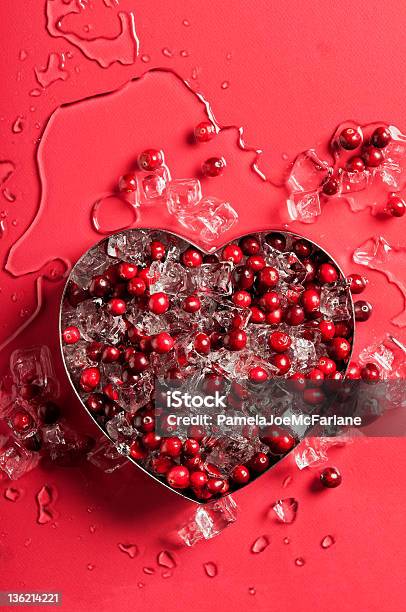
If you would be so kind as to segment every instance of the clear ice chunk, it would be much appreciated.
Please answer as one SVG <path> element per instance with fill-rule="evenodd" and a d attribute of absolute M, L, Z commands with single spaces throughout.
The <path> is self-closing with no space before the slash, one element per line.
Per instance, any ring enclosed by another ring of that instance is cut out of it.
<path fill-rule="evenodd" d="M 185 292 L 187 287 L 187 273 L 184 267 L 179 263 L 175 263 L 170 260 L 167 260 L 163 263 L 157 262 L 153 262 L 150 267 L 150 274 L 158 279 L 150 288 L 150 293 L 164 292 L 170 295 L 176 295 Z"/>
<path fill-rule="evenodd" d="M 111 344 L 116 344 L 121 340 L 126 331 L 126 326 L 124 320 L 120 317 L 116 317 L 109 314 L 103 306 L 101 300 L 86 300 L 80 303 L 77 308 L 78 326 L 83 337 L 88 341 L 107 341 Z"/>
<path fill-rule="evenodd" d="M 387 378 L 391 373 L 395 356 L 393 352 L 386 346 L 384 342 L 380 342 L 367 347 L 362 350 L 359 356 L 359 361 L 361 365 L 365 365 L 367 363 L 375 363 L 379 368 L 383 378 Z"/>
<path fill-rule="evenodd" d="M 83 289 L 87 289 L 93 276 L 100 275 L 115 261 L 105 255 L 107 254 L 101 250 L 99 246 L 96 246 L 89 251 L 84 255 L 80 259 L 75 265 L 72 270 L 71 279 Z"/>
<path fill-rule="evenodd" d="M 108 421 L 106 425 L 106 429 L 111 438 L 115 441 L 120 441 L 124 438 L 128 438 L 134 434 L 134 430 L 126 417 L 125 413 L 122 412 L 112 418 Z"/>
<path fill-rule="evenodd" d="M 341 179 L 341 195 L 345 196 L 346 194 L 356 192 L 362 191 L 366 189 L 371 185 L 374 176 L 369 170 L 365 170 L 360 172 L 351 172 L 343 171 Z"/>
<path fill-rule="evenodd" d="M 165 165 L 153 172 L 147 173 L 137 173 L 137 192 L 136 197 L 138 206 L 153 203 L 165 197 L 168 185 L 171 179 L 169 171 Z"/>
<path fill-rule="evenodd" d="M 194 214 L 202 197 L 200 181 L 197 179 L 175 179 L 170 182 L 167 189 L 167 206 L 170 213 L 180 218 L 188 214 Z"/>
<path fill-rule="evenodd" d="M 234 433 L 233 435 L 234 439 L 227 436 L 218 439 L 215 445 L 206 456 L 206 464 L 213 464 L 217 466 L 224 475 L 229 475 L 232 471 L 234 467 L 240 464 L 246 464 L 252 457 L 256 451 L 255 447 L 244 437 Z"/>
<path fill-rule="evenodd" d="M 350 303 L 349 289 L 345 286 L 341 284 L 337 284 L 335 285 L 323 285 L 321 290 L 320 301 L 320 311 L 327 319 L 335 321 L 342 321 L 351 318 Z"/>
<path fill-rule="evenodd" d="M 15 385 L 19 387 L 27 384 L 35 386 L 38 390 L 42 397 L 48 397 L 54 399 L 59 396 L 59 383 L 56 377 L 50 351 L 47 346 L 43 345 L 22 349 L 18 349 L 13 352 L 10 358 L 10 368 Z"/>
<path fill-rule="evenodd" d="M 137 264 L 143 263 L 145 256 L 145 251 L 150 241 L 147 232 L 143 230 L 131 231 L 115 234 L 108 239 L 107 246 L 107 254 L 112 257 Z"/>
<path fill-rule="evenodd" d="M 29 471 L 36 467 L 39 461 L 40 457 L 39 453 L 29 451 L 16 441 L 10 438 L 0 450 L 0 470 L 6 473 L 11 480 L 17 480 Z"/>
<path fill-rule="evenodd" d="M 204 264 L 199 267 L 191 271 L 190 276 L 192 285 L 194 291 L 208 295 L 220 296 L 231 295 L 232 291 L 232 271 L 233 267 L 231 263 L 221 262 L 222 263 Z"/>
<path fill-rule="evenodd" d="M 308 193 L 304 193 L 300 192 L 296 193 L 292 193 L 287 201 L 288 211 L 292 220 L 297 220 L 304 223 L 311 223 L 315 221 L 315 218 L 321 214 L 321 208 L 319 194 L 316 190 Z"/>
<path fill-rule="evenodd" d="M 199 203 L 195 210 L 191 213 L 180 214 L 178 218 L 180 223 L 186 228 L 196 233 L 202 242 L 207 243 L 211 243 L 219 239 L 220 236 L 228 231 L 238 221 L 238 214 L 230 203 L 214 197 L 205 197 Z"/>
<path fill-rule="evenodd" d="M 98 468 L 106 473 L 111 473 L 124 466 L 127 462 L 126 457 L 121 453 L 117 449 L 104 435 L 98 441 L 94 449 L 87 454 L 87 459 Z"/>
<path fill-rule="evenodd" d="M 327 162 L 320 160 L 315 151 L 311 149 L 298 155 L 294 161 L 287 182 L 290 189 L 293 193 L 302 192 L 308 192 L 319 189 L 322 183 L 328 177 L 329 166 Z"/>
<path fill-rule="evenodd" d="M 326 451 L 326 444 L 323 438 L 319 437 L 312 437 L 310 438 L 305 438 L 294 450 L 294 456 L 297 466 L 301 470 L 307 467 L 317 467 L 320 465 L 324 464 L 329 460 Z"/>
<path fill-rule="evenodd" d="M 272 509 L 275 513 L 280 521 L 284 523 L 289 524 L 293 523 L 296 518 L 298 507 L 298 502 L 295 498 L 291 497 L 278 500 L 273 504 Z"/>
<path fill-rule="evenodd" d="M 310 340 L 305 339 L 299 335 L 292 336 L 291 354 L 292 367 L 297 371 L 304 371 L 313 367 L 317 361 L 317 355 L 314 343 Z"/>
<path fill-rule="evenodd" d="M 403 167 L 398 163 L 394 161 L 385 161 L 379 168 L 379 175 L 381 179 L 387 186 L 391 191 L 399 191 L 403 188 L 405 181 L 405 171 Z"/>
<path fill-rule="evenodd" d="M 182 526 L 178 531 L 179 536 L 187 546 L 193 546 L 197 541 L 210 539 L 221 533 L 227 527 L 232 523 L 236 521 L 237 513 L 237 505 L 230 495 L 220 499 L 198 507 L 194 515 L 189 522 Z"/>

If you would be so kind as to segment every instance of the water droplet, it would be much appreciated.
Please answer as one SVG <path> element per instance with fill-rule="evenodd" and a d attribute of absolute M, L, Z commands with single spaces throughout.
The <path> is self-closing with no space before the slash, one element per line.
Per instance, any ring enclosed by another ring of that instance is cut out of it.
<path fill-rule="evenodd" d="M 24 542 L 24 546 L 27 547 L 29 547 L 30 546 L 32 542 L 32 538 L 27 538 Z"/>
<path fill-rule="evenodd" d="M 65 57 L 64 53 L 50 53 L 46 67 L 41 68 L 37 67 L 33 68 L 38 82 L 43 88 L 47 88 L 58 80 L 66 81 L 70 75 L 65 69 Z"/>
<path fill-rule="evenodd" d="M 285 477 L 282 483 L 282 487 L 285 488 L 291 484 L 293 480 L 292 476 L 289 475 Z"/>
<path fill-rule="evenodd" d="M 119 231 L 131 227 L 136 220 L 138 215 L 136 208 L 123 198 L 115 195 L 111 195 L 101 198 L 94 203 L 91 212 L 91 221 L 93 226 L 96 231 L 102 234 L 108 234 L 112 232 Z"/>
<path fill-rule="evenodd" d="M 10 202 L 14 202 L 16 200 L 16 196 L 7 188 L 4 188 L 2 192 L 5 199 Z"/>
<path fill-rule="evenodd" d="M 123 553 L 127 554 L 130 558 L 134 558 L 138 555 L 139 551 L 137 546 L 134 544 L 124 544 L 118 543 L 118 547 Z"/>
<path fill-rule="evenodd" d="M 23 72 L 19 71 L 18 70 L 16 78 L 17 82 L 20 82 L 22 79 L 22 73 Z"/>
<path fill-rule="evenodd" d="M 17 489 L 13 487 L 9 487 L 5 489 L 4 494 L 4 498 L 9 501 L 14 502 L 15 502 L 20 498 L 21 494 L 20 490 Z"/>
<path fill-rule="evenodd" d="M 41 95 L 41 91 L 37 88 L 33 88 L 29 93 L 30 96 L 35 97 L 39 97 Z"/>
<path fill-rule="evenodd" d="M 24 61 L 28 56 L 28 53 L 23 49 L 21 49 L 19 53 L 19 59 L 20 61 Z"/>
<path fill-rule="evenodd" d="M 298 507 L 298 501 L 294 498 L 285 498 L 277 501 L 272 507 L 272 509 L 279 519 L 281 521 L 287 524 L 293 523 L 296 518 Z"/>
<path fill-rule="evenodd" d="M 22 132 L 24 128 L 23 118 L 22 116 L 18 116 L 14 122 L 12 126 L 12 132 L 17 134 Z"/>
<path fill-rule="evenodd" d="M 254 595 L 256 594 L 256 589 L 253 587 L 249 587 L 248 589 L 248 593 L 253 596 Z"/>
<path fill-rule="evenodd" d="M 155 573 L 155 569 L 151 567 L 143 567 L 143 572 L 148 575 L 151 575 Z"/>
<path fill-rule="evenodd" d="M 189 52 L 186 50 L 181 50 L 180 52 L 180 56 L 185 58 L 188 57 L 189 57 Z"/>
<path fill-rule="evenodd" d="M 54 520 L 54 515 L 52 510 L 50 507 L 54 499 L 53 491 L 50 486 L 44 485 L 36 495 L 36 500 L 38 507 L 37 523 L 42 524 L 46 524 Z"/>
<path fill-rule="evenodd" d="M 88 565 L 87 563 L 87 570 L 92 571 L 95 569 L 95 565 L 89 563 Z"/>
<path fill-rule="evenodd" d="M 0 238 L 2 238 L 3 237 L 5 233 L 7 228 L 6 223 L 4 219 L 1 219 L 0 222 Z"/>
<path fill-rule="evenodd" d="M 335 539 L 334 537 L 330 535 L 326 535 L 321 541 L 321 547 L 324 549 L 326 549 L 330 547 L 335 543 Z"/>
<path fill-rule="evenodd" d="M 290 543 L 290 539 L 287 537 L 286 537 L 283 539 L 283 543 L 286 545 Z"/>
<path fill-rule="evenodd" d="M 141 582 L 138 582 L 137 585 L 139 588 L 143 588 L 145 587 L 145 583 Z"/>
<path fill-rule="evenodd" d="M 207 562 L 203 564 L 204 570 L 207 576 L 210 577 L 215 577 L 218 573 L 218 569 L 216 564 L 212 562 Z"/>
<path fill-rule="evenodd" d="M 170 552 L 164 550 L 160 552 L 157 556 L 157 562 L 161 567 L 165 567 L 171 569 L 177 566 L 175 560 Z"/>
<path fill-rule="evenodd" d="M 170 570 L 165 570 L 167 571 L 163 571 L 161 575 L 164 579 L 172 577 L 173 574 L 172 573 Z"/>
<path fill-rule="evenodd" d="M 254 542 L 251 547 L 251 552 L 255 554 L 261 553 L 262 552 L 266 549 L 270 542 L 269 543 L 269 538 L 265 535 L 258 537 Z"/>
<path fill-rule="evenodd" d="M 282 155 L 281 156 L 284 161 L 286 161 L 290 158 L 289 157 L 287 153 L 282 153 Z"/>
<path fill-rule="evenodd" d="M 10 297 L 12 302 L 15 302 L 13 303 L 17 302 L 17 295 L 16 293 L 12 293 Z"/>
<path fill-rule="evenodd" d="M 141 61 L 145 63 L 148 63 L 151 59 L 149 55 L 147 54 L 143 54 L 141 57 Z"/>
<path fill-rule="evenodd" d="M 0 161 L 0 185 L 7 181 L 13 173 L 15 170 L 15 164 L 12 162 L 8 160 L 2 160 L 4 161 Z"/>
<path fill-rule="evenodd" d="M 191 73 L 191 78 L 195 80 L 198 79 L 199 75 L 201 72 L 201 68 L 199 67 L 193 67 Z"/>
<path fill-rule="evenodd" d="M 166 57 L 173 57 L 173 52 L 169 49 L 166 47 L 165 46 L 162 50 L 162 54 Z"/>
<path fill-rule="evenodd" d="M 230 52 L 229 51 L 226 55 L 226 60 L 229 61 L 232 59 L 232 53 Z"/>
<path fill-rule="evenodd" d="M 223 90 L 228 89 L 230 85 L 229 81 L 223 81 L 221 85 L 221 87 Z"/>
<path fill-rule="evenodd" d="M 295 565 L 300 567 L 305 565 L 305 559 L 303 557 L 299 557 L 295 559 Z"/>
<path fill-rule="evenodd" d="M 14 218 L 11 222 L 11 224 L 14 228 L 15 227 L 18 225 L 18 221 L 15 219 Z"/>
<path fill-rule="evenodd" d="M 185 19 L 184 19 L 182 23 L 184 25 L 182 26 L 189 27 L 190 27 L 191 24 L 189 20 Z"/>
<path fill-rule="evenodd" d="M 89 528 L 90 533 L 94 534 L 96 531 L 96 526 L 94 525 L 90 525 Z"/>

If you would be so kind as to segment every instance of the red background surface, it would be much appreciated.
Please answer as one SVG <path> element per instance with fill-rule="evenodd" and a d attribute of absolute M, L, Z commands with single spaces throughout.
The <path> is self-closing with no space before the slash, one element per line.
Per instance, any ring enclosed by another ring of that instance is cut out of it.
<path fill-rule="evenodd" d="M 273 180 L 280 181 L 287 164 L 300 151 L 316 145 L 322 154 L 335 125 L 350 117 L 364 123 L 383 119 L 406 131 L 403 101 L 405 77 L 404 3 L 356 2 L 240 2 L 236 0 L 145 3 L 121 0 L 118 10 L 134 10 L 141 55 L 149 55 L 151 61 L 101 68 L 63 38 L 51 38 L 45 27 L 45 2 L 3 0 L 0 7 L 2 99 L 0 107 L 0 159 L 11 159 L 17 167 L 6 186 L 17 196 L 12 204 L 0 195 L 0 209 L 6 211 L 7 231 L 0 240 L 1 256 L 9 271 L 0 273 L 0 344 L 36 310 L 34 279 L 54 265 L 46 263 L 57 257 L 73 261 L 99 237 L 90 226 L 90 204 L 113 187 L 119 175 L 130 166 L 139 151 L 149 146 L 162 147 L 175 177 L 193 176 L 202 160 L 213 154 L 223 154 L 230 163 L 225 177 L 203 186 L 204 193 L 230 199 L 241 219 L 229 236 L 286 223 L 284 193 L 259 179 L 249 167 L 254 155 L 236 147 L 237 129 L 227 130 L 205 148 L 190 146 L 187 136 L 196 123 L 205 118 L 203 107 L 180 79 L 187 79 L 204 93 L 221 125 L 243 126 L 246 142 L 264 149 L 259 167 Z M 22 497 L 15 504 L 0 498 L 0 589 L 62 591 L 65 610 L 178 610 L 187 609 L 337 611 L 405 612 L 404 471 L 406 467 L 405 440 L 393 439 L 371 439 L 331 451 L 331 459 L 343 472 L 343 485 L 335 491 L 314 492 L 314 471 L 298 472 L 290 457 L 234 497 L 240 507 L 238 522 L 217 538 L 189 550 L 175 545 L 173 531 L 195 507 L 129 466 L 109 477 L 89 465 L 72 469 L 35 470 L 21 480 Z M 327 204 L 319 221 L 310 227 L 294 223 L 291 228 L 316 240 L 338 260 L 346 272 L 361 271 L 349 260 L 354 249 L 372 235 L 381 234 L 394 246 L 404 245 L 404 221 L 373 219 L 367 211 L 354 215 L 343 201 Z M 368 272 L 370 283 L 364 297 L 374 302 L 374 316 L 359 328 L 357 350 L 390 331 L 405 341 L 404 330 L 395 329 L 389 321 L 404 308 L 401 293 L 378 272 Z M 14 348 L 45 342 L 52 348 L 62 378 L 56 328 L 62 283 L 43 280 L 43 307 L 34 322 L 0 353 L 2 368 Z M 117 9 L 96 0 L 77 16 L 69 16 L 64 24 L 82 36 L 117 35 Z M 69 79 L 52 84 L 37 98 L 28 94 L 37 84 L 33 68 L 45 66 L 50 52 L 74 54 L 67 62 Z M 55 525 L 36 525 L 35 493 L 46 483 L 57 490 Z M 266 515 L 273 500 L 290 495 L 300 500 L 298 518 L 292 526 L 280 525 Z M 63 409 L 78 426 L 92 431 L 69 387 L 63 383 Z M 112 95 L 59 109 L 64 104 L 116 89 L 153 67 L 169 67 L 178 73 L 153 73 Z M 144 210 L 137 225 L 179 229 L 161 208 Z M 174 550 L 178 565 L 170 579 L 163 579 L 156 565 L 156 554 L 162 549 Z M 253 540 L 268 533 L 272 544 L 259 556 L 249 553 Z M 141 554 L 133 560 L 120 551 L 117 543 L 136 543 Z M 206 577 L 202 565 L 210 560 L 219 566 L 216 578 Z M 330 533 L 337 541 L 328 551 L 321 548 L 320 540 Z M 23 116 L 24 131 L 14 134 L 11 129 L 17 116 Z M 294 481 L 284 490 L 281 482 L 289 473 Z M 152 577 L 143 573 L 143 566 L 156 567 Z M 307 563 L 298 568 L 293 560 L 301 555 Z M 22 48 L 29 54 L 23 61 L 18 58 Z"/>

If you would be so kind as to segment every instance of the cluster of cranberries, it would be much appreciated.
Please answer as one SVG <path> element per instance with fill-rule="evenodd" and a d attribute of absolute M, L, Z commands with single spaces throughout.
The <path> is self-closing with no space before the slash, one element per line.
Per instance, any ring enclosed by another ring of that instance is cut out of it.
<path fill-rule="evenodd" d="M 168 234 L 147 232 L 148 241 L 141 265 L 122 260 L 106 260 L 106 268 L 102 274 L 93 276 L 90 269 L 88 284 L 84 288 L 70 280 L 65 296 L 64 309 L 71 314 L 84 300 L 97 301 L 108 315 L 121 318 L 125 324 L 125 331 L 118 342 L 84 341 L 79 323 L 67 326 L 62 333 L 64 345 L 71 350 L 76 344 L 85 345 L 88 364 L 76 379 L 80 394 L 89 411 L 103 427 L 121 412 L 138 434 L 127 441 L 130 455 L 175 489 L 188 489 L 198 500 L 206 500 L 247 483 L 292 449 L 298 441 L 288 431 L 275 428 L 255 432 L 266 452 L 258 452 L 226 474 L 216 465 L 205 459 L 217 442 L 200 427 L 191 426 L 186 437 L 171 435 L 171 428 L 166 429 L 168 436 L 162 437 L 155 432 L 155 418 L 159 409 L 150 402 L 140 409 L 124 413 L 120 405 L 120 385 L 140 385 L 146 372 L 156 373 L 169 355 L 173 357 L 166 373 L 168 381 L 183 381 L 187 375 L 189 354 L 177 350 L 182 340 L 178 331 L 168 323 L 165 331 L 150 335 L 143 328 L 142 320 L 135 326 L 125 315 L 134 304 L 147 315 L 151 313 L 165 321 L 168 313 L 176 311 L 203 316 L 194 319 L 192 351 L 203 358 L 219 350 L 229 352 L 230 356 L 245 349 L 252 350 L 251 342 L 259 325 L 270 328 L 266 338 L 267 356 L 247 368 L 246 383 L 257 388 L 271 377 L 289 378 L 293 393 L 302 394 L 305 404 L 317 407 L 325 402 L 329 382 L 343 379 L 352 348 L 352 321 L 327 321 L 320 312 L 320 297 L 322 288 L 342 281 L 339 271 L 326 254 L 304 239 L 280 233 L 260 234 L 245 237 L 226 246 L 216 254 L 206 255 L 193 246 L 183 246 L 176 264 L 194 273 L 202 266 L 217 266 L 225 261 L 231 271 L 231 293 L 225 298 L 232 316 L 228 325 L 212 322 L 210 328 L 205 327 L 204 308 L 209 295 L 206 287 L 177 295 L 150 290 L 159 279 L 151 270 L 152 262 L 166 262 L 169 241 L 178 240 Z M 293 339 L 299 335 L 317 344 L 319 357 L 317 365 L 302 370 L 294 368 Z M 290 277 L 290 286 L 282 281 L 283 271 L 270 263 L 267 249 L 278 256 L 282 254 L 306 271 L 300 283 Z M 240 381 L 233 379 L 229 396 L 231 405 L 245 401 Z M 207 360 L 208 377 L 214 389 L 224 374 L 215 369 L 215 363 Z M 112 382 L 104 374 L 105 365 L 113 363 L 120 367 L 121 376 Z M 361 291 L 367 283 L 361 276 L 353 275 L 348 283 L 354 293 Z M 351 368 L 351 377 L 356 378 L 355 363 Z M 98 248 L 106 249 L 106 240 Z"/>

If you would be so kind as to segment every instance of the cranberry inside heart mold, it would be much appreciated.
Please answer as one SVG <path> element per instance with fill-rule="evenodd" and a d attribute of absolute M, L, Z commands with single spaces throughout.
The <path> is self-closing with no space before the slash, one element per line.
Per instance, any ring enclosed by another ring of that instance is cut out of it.
<path fill-rule="evenodd" d="M 133 229 L 114 234 L 95 245 L 75 265 L 66 285 L 61 310 L 61 333 L 63 356 L 70 380 L 87 411 L 121 452 L 162 483 L 190 498 L 202 502 L 224 495 L 249 483 L 286 455 L 300 441 L 300 432 L 278 427 L 246 427 L 238 432 L 221 433 L 193 424 L 184 435 L 176 434 L 166 418 L 169 409 L 156 399 L 158 381 L 172 385 L 204 380 L 205 388 L 213 391 L 221 385 L 226 391 L 229 409 L 237 407 L 243 413 L 249 414 L 261 385 L 270 381 L 279 382 L 282 398 L 264 393 L 265 400 L 289 410 L 290 404 L 309 412 L 322 409 L 332 380 L 342 380 L 351 355 L 353 339 L 353 306 L 348 282 L 329 255 L 312 242 L 291 233 L 265 232 L 241 237 L 209 255 L 176 235 L 164 231 Z M 161 431 L 155 430 L 158 417 Z"/>

